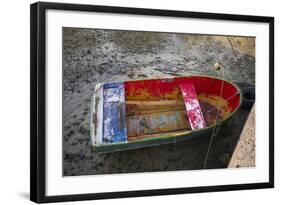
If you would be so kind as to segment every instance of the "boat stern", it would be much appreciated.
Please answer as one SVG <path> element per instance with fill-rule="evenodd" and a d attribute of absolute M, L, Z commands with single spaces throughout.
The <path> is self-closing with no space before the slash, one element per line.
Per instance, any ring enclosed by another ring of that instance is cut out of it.
<path fill-rule="evenodd" d="M 110 83 L 98 84 L 96 85 L 94 94 L 92 98 L 90 127 L 91 139 L 92 145 L 96 146 L 104 144 L 110 144 L 115 143 L 126 142 L 127 140 L 126 118 L 125 99 L 124 82 L 117 82 L 115 83 Z"/>
<path fill-rule="evenodd" d="M 103 123 L 103 84 L 97 84 L 95 88 L 95 89 L 94 93 L 92 97 L 90 123 L 90 134 L 92 146 L 93 145 L 101 144 L 102 143 Z"/>

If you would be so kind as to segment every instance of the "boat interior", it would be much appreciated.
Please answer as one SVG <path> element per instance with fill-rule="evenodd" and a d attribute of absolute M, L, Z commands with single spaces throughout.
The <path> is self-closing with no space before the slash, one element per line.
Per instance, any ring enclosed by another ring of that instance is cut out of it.
<path fill-rule="evenodd" d="M 186 107 L 180 85 L 188 83 L 194 86 L 196 93 L 202 112 L 207 127 L 224 120 L 240 105 L 240 97 L 238 89 L 232 83 L 215 78 L 200 76 L 193 77 L 184 77 L 160 79 L 139 80 L 135 81 L 128 81 L 124 83 L 125 97 L 127 139 L 127 141 L 140 140 L 159 136 L 165 134 L 175 135 L 190 132 L 192 131 L 186 109 Z"/>

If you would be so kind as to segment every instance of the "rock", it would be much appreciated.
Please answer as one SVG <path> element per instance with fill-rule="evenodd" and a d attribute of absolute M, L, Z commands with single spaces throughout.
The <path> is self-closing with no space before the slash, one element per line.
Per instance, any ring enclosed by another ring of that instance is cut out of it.
<path fill-rule="evenodd" d="M 214 69 L 217 71 L 219 71 L 222 67 L 223 66 L 219 63 L 215 63 L 214 65 Z"/>

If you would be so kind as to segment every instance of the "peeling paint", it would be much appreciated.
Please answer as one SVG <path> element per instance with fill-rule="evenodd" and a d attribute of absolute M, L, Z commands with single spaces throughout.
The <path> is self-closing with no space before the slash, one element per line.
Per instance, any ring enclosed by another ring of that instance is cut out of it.
<path fill-rule="evenodd" d="M 103 109 L 103 142 L 106 143 L 111 143 L 122 142 L 127 141 L 127 132 L 125 124 L 125 106 L 124 101 L 125 103 L 124 87 L 123 83 L 107 83 L 109 84 L 104 84 L 104 89 L 103 96 L 104 100 Z"/>
<path fill-rule="evenodd" d="M 193 76 L 191 77 L 181 77 L 172 79 L 161 79 L 145 80 L 127 81 L 123 83 L 109 83 L 103 84 L 103 96 L 102 100 L 103 110 L 102 121 L 97 122 L 93 117 L 93 124 L 103 124 L 103 128 L 102 135 L 103 139 L 100 144 L 117 144 L 122 142 L 129 143 L 133 141 L 154 139 L 166 135 L 171 137 L 186 134 L 192 134 L 192 130 L 202 129 L 214 125 L 217 121 L 217 114 L 220 120 L 226 120 L 240 104 L 240 95 L 235 96 L 234 94 L 240 91 L 234 86 L 226 81 L 221 98 L 219 95 L 222 80 L 203 76 Z M 98 97 L 95 101 L 99 102 Z"/>
<path fill-rule="evenodd" d="M 185 104 L 188 118 L 191 126 L 192 130 L 201 129 L 206 127 L 206 124 L 204 118 L 199 102 L 197 98 L 196 92 L 193 84 L 181 84 L 180 86 Z"/>
<path fill-rule="evenodd" d="M 217 112 L 219 112 L 218 119 L 219 120 L 223 120 L 227 118 L 232 113 L 231 109 L 232 109 L 229 104 L 230 104 L 227 100 L 219 96 L 215 96 L 211 95 L 201 94 L 202 95 L 198 95 L 198 97 L 204 116 L 205 119 L 208 125 L 212 125 L 212 124 L 216 123 L 217 119 L 216 120 Z"/>
<path fill-rule="evenodd" d="M 129 140 L 133 137 L 150 134 L 157 133 L 169 132 L 179 130 L 186 130 L 190 129 L 190 126 L 188 122 L 185 110 L 181 110 L 179 111 L 170 111 L 140 115 L 131 116 L 127 116 L 126 122 L 127 126 L 127 131 Z"/>

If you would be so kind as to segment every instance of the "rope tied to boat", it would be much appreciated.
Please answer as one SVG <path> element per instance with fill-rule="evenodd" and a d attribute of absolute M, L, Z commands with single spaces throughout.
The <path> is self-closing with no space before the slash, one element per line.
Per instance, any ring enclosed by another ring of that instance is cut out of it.
<path fill-rule="evenodd" d="M 216 136 L 218 132 L 217 131 L 219 119 L 219 112 L 220 114 L 219 109 L 216 114 L 216 118 L 214 127 L 209 143 L 206 155 L 204 162 L 203 169 L 207 168 L 206 167 L 207 162 L 211 148 L 214 136 Z M 224 86 L 224 69 L 222 69 L 222 77 L 223 77 L 220 93 L 220 97 L 222 97 L 222 94 Z M 236 95 L 238 94 L 236 92 L 235 95 L 231 96 L 231 98 Z"/>

